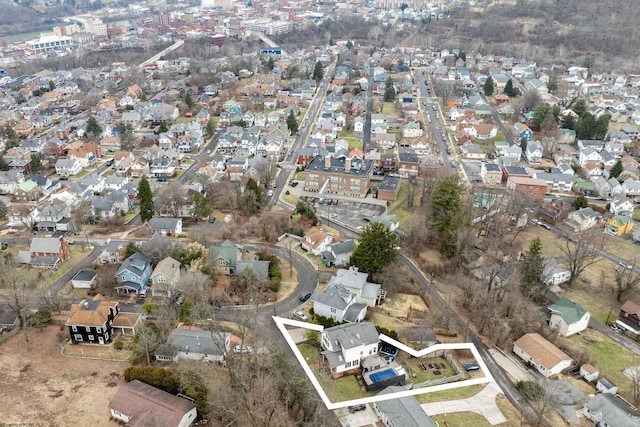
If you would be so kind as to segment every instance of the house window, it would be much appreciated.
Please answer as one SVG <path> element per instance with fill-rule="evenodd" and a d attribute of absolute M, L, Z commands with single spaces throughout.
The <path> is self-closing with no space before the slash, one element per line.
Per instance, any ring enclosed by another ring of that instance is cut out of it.
<path fill-rule="evenodd" d="M 359 360 L 355 360 L 354 362 L 353 360 L 353 366 L 359 366 Z"/>
<path fill-rule="evenodd" d="M 102 333 L 102 331 L 100 327 L 99 327 L 97 328 L 96 329 L 97 334 L 98 333 Z"/>
<path fill-rule="evenodd" d="M 351 367 L 351 362 L 347 362 L 345 365 L 346 369 L 347 368 Z"/>
<path fill-rule="evenodd" d="M 95 336 L 93 335 L 88 335 L 88 340 L 91 341 L 95 341 Z"/>
<path fill-rule="evenodd" d="M 334 313 L 336 313 L 336 308 L 331 308 L 331 312 Z"/>
<path fill-rule="evenodd" d="M 76 326 L 72 326 L 72 330 L 73 332 L 77 332 L 77 327 Z"/>
<path fill-rule="evenodd" d="M 83 340 L 83 338 L 81 334 L 75 334 L 74 336 L 74 340 L 78 342 L 82 342 Z"/>

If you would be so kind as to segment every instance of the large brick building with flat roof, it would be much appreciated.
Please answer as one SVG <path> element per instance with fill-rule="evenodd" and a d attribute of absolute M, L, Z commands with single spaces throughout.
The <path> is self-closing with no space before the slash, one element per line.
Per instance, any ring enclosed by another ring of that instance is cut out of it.
<path fill-rule="evenodd" d="M 332 195 L 340 195 L 356 197 L 365 197 L 369 189 L 369 181 L 371 177 L 373 169 L 373 161 L 369 160 L 352 159 L 348 157 L 340 157 L 336 158 L 329 155 L 323 156 L 318 155 L 309 163 L 305 170 L 305 174 L 304 191 L 317 192 L 323 191 L 323 194 Z"/>

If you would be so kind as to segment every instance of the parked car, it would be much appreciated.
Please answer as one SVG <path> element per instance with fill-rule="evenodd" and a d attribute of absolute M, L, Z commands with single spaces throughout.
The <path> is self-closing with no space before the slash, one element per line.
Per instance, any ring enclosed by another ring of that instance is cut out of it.
<path fill-rule="evenodd" d="M 308 322 L 308 316 L 304 313 L 300 311 L 294 311 L 294 316 L 295 316 L 301 320 L 306 322 L 307 320 Z"/>
<path fill-rule="evenodd" d="M 348 408 L 350 413 L 354 413 L 360 411 L 365 410 L 367 406 L 366 404 L 360 404 L 358 405 L 353 405 Z"/>
<path fill-rule="evenodd" d="M 300 294 L 299 299 L 302 302 L 306 302 L 311 296 L 311 292 L 305 292 Z"/>
<path fill-rule="evenodd" d="M 209 223 L 213 223 L 211 224 L 215 223 L 216 219 L 215 217 L 210 217 L 209 219 Z"/>
<path fill-rule="evenodd" d="M 472 371 L 479 370 L 480 368 L 480 366 L 474 363 L 465 363 L 464 362 L 463 367 L 466 371 Z"/>
<path fill-rule="evenodd" d="M 623 267 L 627 269 L 633 269 L 633 265 L 631 264 L 626 264 L 625 262 L 621 261 L 618 263 Z"/>
<path fill-rule="evenodd" d="M 622 331 L 622 328 L 617 324 L 615 323 L 610 326 L 612 330 L 613 330 L 618 333 Z"/>
<path fill-rule="evenodd" d="M 291 187 L 295 187 L 299 184 L 297 183 L 299 182 L 295 181 L 291 183 Z"/>
<path fill-rule="evenodd" d="M 243 345 L 237 345 L 233 347 L 233 352 L 237 354 L 252 353 L 253 349 L 249 346 Z"/>
<path fill-rule="evenodd" d="M 163 177 L 158 177 L 157 180 L 157 182 L 162 183 L 167 182 L 167 179 Z"/>

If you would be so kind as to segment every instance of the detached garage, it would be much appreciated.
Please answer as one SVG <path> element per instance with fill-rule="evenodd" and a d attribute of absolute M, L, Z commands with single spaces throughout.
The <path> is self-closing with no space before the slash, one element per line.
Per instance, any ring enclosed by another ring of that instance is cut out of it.
<path fill-rule="evenodd" d="M 90 289 L 95 283 L 97 275 L 97 272 L 93 270 L 80 270 L 72 279 L 71 281 L 73 288 L 80 289 Z"/>
<path fill-rule="evenodd" d="M 570 367 L 573 361 L 571 357 L 566 354 L 550 342 L 537 333 L 530 333 L 524 335 L 515 342 L 513 346 L 513 352 L 525 361 L 537 369 L 543 375 L 547 378 L 557 374 Z"/>

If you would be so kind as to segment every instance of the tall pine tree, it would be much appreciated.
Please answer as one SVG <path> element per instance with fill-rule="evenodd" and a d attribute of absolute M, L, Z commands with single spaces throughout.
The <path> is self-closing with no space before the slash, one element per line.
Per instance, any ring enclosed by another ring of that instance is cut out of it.
<path fill-rule="evenodd" d="M 483 89 L 484 91 L 485 96 L 492 96 L 494 93 L 494 83 L 493 78 L 489 76 L 485 82 Z"/>
<path fill-rule="evenodd" d="M 153 194 L 148 181 L 144 176 L 140 181 L 138 187 L 138 192 L 137 196 L 139 200 L 140 204 L 140 216 L 143 223 L 147 222 L 153 217 L 154 213 Z"/>
<path fill-rule="evenodd" d="M 508 96 L 512 97 L 516 96 L 516 91 L 513 85 L 513 81 L 510 79 L 509 79 L 506 84 L 504 90 L 504 94 L 508 95 Z"/>
<path fill-rule="evenodd" d="M 542 245 L 540 239 L 537 238 L 531 242 L 522 266 L 521 275 L 521 290 L 524 295 L 535 301 L 541 301 L 544 297 L 546 287 L 543 280 L 544 260 L 542 256 Z"/>

